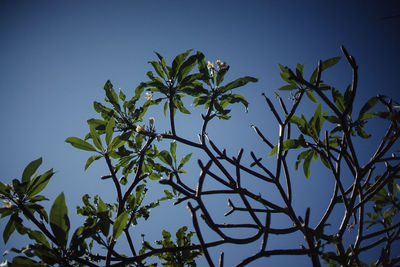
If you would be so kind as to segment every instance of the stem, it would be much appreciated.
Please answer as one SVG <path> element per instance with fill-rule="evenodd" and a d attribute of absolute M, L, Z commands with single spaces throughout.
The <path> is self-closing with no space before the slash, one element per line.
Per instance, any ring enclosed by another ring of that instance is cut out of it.
<path fill-rule="evenodd" d="M 174 117 L 174 113 L 175 107 L 173 101 L 173 94 L 170 92 L 169 100 L 169 110 L 170 124 L 173 137 L 174 136 L 176 136 L 175 124 Z M 170 91 L 171 91 L 174 89 L 172 88 L 170 88 Z"/>

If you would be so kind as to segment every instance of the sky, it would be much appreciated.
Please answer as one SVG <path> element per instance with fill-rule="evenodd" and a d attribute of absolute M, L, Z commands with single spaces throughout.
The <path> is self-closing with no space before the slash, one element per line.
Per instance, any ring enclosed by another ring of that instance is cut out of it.
<path fill-rule="evenodd" d="M 115 196 L 108 183 L 98 178 L 107 173 L 105 164 L 97 162 L 84 173 L 84 165 L 90 153 L 73 148 L 63 141 L 70 136 L 84 137 L 88 130 L 86 120 L 97 116 L 93 109 L 92 101 L 104 101 L 103 85 L 108 80 L 129 95 L 139 83 L 146 80 L 146 72 L 152 69 L 147 62 L 155 59 L 155 50 L 171 62 L 174 56 L 188 49 L 203 52 L 209 61 L 224 60 L 230 65 L 229 79 L 250 75 L 260 79 L 258 83 L 246 85 L 241 91 L 250 104 L 248 113 L 244 113 L 241 105 L 233 108 L 231 121 L 211 123 L 209 134 L 220 146 L 227 148 L 228 153 L 235 154 L 241 147 L 245 148 L 245 156 L 250 160 L 249 151 L 254 151 L 266 158 L 269 151 L 256 136 L 249 125 L 256 124 L 271 140 L 276 140 L 279 131 L 261 93 L 273 98 L 277 88 L 285 84 L 279 77 L 278 63 L 294 68 L 297 63 L 306 63 L 306 72 L 311 73 L 319 60 L 341 55 L 340 45 L 344 45 L 359 65 L 358 104 L 379 93 L 400 100 L 398 77 L 400 69 L 400 18 L 381 20 L 382 17 L 400 14 L 400 1 L 226 1 L 90 1 L 0 0 L 0 113 L 3 114 L 0 133 L 0 179 L 4 184 L 21 175 L 23 168 L 32 160 L 43 157 L 41 172 L 54 167 L 56 174 L 44 192 L 52 201 L 61 192 L 65 193 L 73 230 L 82 222 L 75 213 L 75 207 L 81 203 L 81 196 L 99 194 L 111 202 Z M 141 240 L 140 234 L 145 233 L 148 240 L 161 239 L 161 230 L 166 229 L 174 233 L 180 225 L 192 226 L 189 212 L 184 205 L 170 208 L 170 203 L 165 203 L 159 209 L 155 209 L 149 222 L 135 229 L 134 241 L 139 244 Z M 322 188 L 333 182 L 321 181 L 322 170 L 313 167 L 313 176 L 307 181 L 300 172 L 294 184 L 299 196 L 295 205 L 301 210 L 309 206 L 315 207 L 318 213 L 325 202 L 319 200 L 327 195 Z M 200 109 L 196 108 L 190 116 L 177 116 L 178 131 L 194 140 L 201 126 Z M 351 82 L 351 69 L 343 59 L 335 68 L 327 72 L 325 80 L 342 90 Z M 226 265 L 232 266 L 260 247 L 256 244 L 248 247 L 229 246 L 226 250 Z M 273 265 L 279 262 L 280 266 L 310 266 L 310 260 L 304 257 L 272 257 L 248 266 L 256 266 L 262 262 Z M 156 127 L 162 131 L 169 121 L 162 114 L 162 109 L 153 109 L 147 115 L 156 117 Z M 13 246 L 22 247 L 25 241 L 14 234 L 6 245 L 0 240 L 0 252 Z M 158 197 L 164 188 L 155 183 L 150 185 L 149 199 Z M 295 240 L 275 239 L 273 244 L 283 247 L 293 246 Z M 193 157 L 190 167 L 194 174 L 186 178 L 195 180 L 197 176 L 196 161 Z M 370 146 L 360 142 L 359 154 L 367 153 Z M 194 151 L 179 145 L 181 156 Z M 222 215 L 228 209 L 225 204 L 217 209 Z M 212 250 L 212 255 L 217 263 L 219 250 Z M 370 130 L 379 133 L 380 125 L 373 125 Z M 313 108 L 302 104 L 301 108 L 308 112 Z M 282 94 L 283 98 L 290 104 L 289 95 Z M 7 221 L 1 220 L 0 231 Z M 215 236 L 209 232 L 210 240 Z M 206 263 L 201 259 L 199 266 Z"/>

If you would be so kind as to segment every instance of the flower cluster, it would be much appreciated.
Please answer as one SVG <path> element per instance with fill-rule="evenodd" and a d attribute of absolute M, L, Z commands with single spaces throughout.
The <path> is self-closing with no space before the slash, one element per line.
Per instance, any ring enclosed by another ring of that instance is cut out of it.
<path fill-rule="evenodd" d="M 218 59 L 218 61 L 217 59 L 215 63 L 217 66 L 217 68 L 214 67 L 214 63 L 209 61 L 208 60 L 207 67 L 210 70 L 222 71 L 221 70 L 228 68 L 228 66 L 225 61 L 222 61 Z"/>
<path fill-rule="evenodd" d="M 150 117 L 149 120 L 149 126 L 145 128 L 145 126 L 136 125 L 136 132 L 138 133 L 142 133 L 144 132 L 149 133 L 153 133 L 155 132 L 155 128 L 154 123 L 155 125 L 155 119 L 154 117 Z M 163 137 L 162 136 L 161 134 L 156 134 L 155 136 L 157 140 L 157 141 L 161 141 Z"/>

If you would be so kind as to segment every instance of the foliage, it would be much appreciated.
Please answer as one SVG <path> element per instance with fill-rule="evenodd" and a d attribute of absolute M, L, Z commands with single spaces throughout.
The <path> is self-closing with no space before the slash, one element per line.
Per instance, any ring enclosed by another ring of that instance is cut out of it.
<path fill-rule="evenodd" d="M 5 205 L 0 210 L 3 220 L 9 219 L 2 232 L 5 244 L 15 231 L 30 238 L 31 244 L 23 248 L 11 248 L 16 255 L 8 266 L 155 266 L 151 259 L 156 256 L 163 266 L 196 266 L 195 259 L 203 255 L 210 266 L 216 266 L 208 250 L 227 244 L 248 244 L 258 241 L 261 245 L 260 251 L 240 261 L 237 266 L 243 266 L 255 260 L 276 255 L 307 255 L 315 266 L 320 266 L 322 261 L 330 266 L 368 266 L 363 260 L 363 253 L 380 247 L 380 255 L 369 266 L 392 266 L 400 262 L 400 256 L 394 254 L 393 249 L 398 243 L 400 232 L 399 213 L 399 183 L 400 158 L 395 148 L 398 144 L 400 112 L 389 97 L 379 95 L 372 97 L 357 111 L 354 104 L 357 88 L 358 68 L 354 58 L 342 47 L 342 51 L 353 72 L 353 81 L 343 92 L 322 81 L 322 73 L 342 60 L 338 57 L 320 61 L 308 80 L 304 78 L 304 65 L 297 64 L 295 70 L 279 65 L 281 79 L 287 83 L 278 90 L 291 92 L 291 108 L 277 95 L 282 111 L 278 111 L 270 99 L 263 95 L 279 126 L 278 140 L 276 145 L 269 141 L 257 126 L 253 126 L 257 136 L 264 142 L 270 157 L 276 156 L 276 168 L 267 167 L 264 161 L 251 151 L 252 162 L 249 167 L 242 163 L 243 149 L 234 157 L 218 147 L 206 133 L 209 122 L 216 119 L 229 120 L 232 104 L 241 103 L 247 112 L 248 103 L 243 95 L 236 93 L 237 89 L 258 80 L 248 75 L 225 83 L 225 77 L 230 67 L 223 61 L 206 62 L 203 53 L 189 50 L 175 57 L 171 65 L 167 65 L 163 57 L 156 52 L 157 61 L 148 62 L 154 70 L 147 72 L 148 81 L 139 84 L 129 100 L 123 91 L 117 93 L 109 80 L 104 87 L 106 104 L 94 102 L 94 109 L 101 117 L 88 120 L 89 132 L 84 138 L 70 137 L 65 140 L 74 147 L 91 153 L 85 164 L 85 170 L 102 158 L 110 171 L 100 179 L 112 179 L 116 194 L 116 203 L 107 203 L 99 196 L 82 196 L 82 206 L 77 207 L 77 214 L 84 218 L 83 225 L 70 232 L 70 212 L 63 192 L 54 200 L 49 215 L 40 203 L 49 199 L 40 194 L 54 175 L 53 169 L 37 175 L 42 159 L 33 160 L 24 170 L 20 179 L 14 179 L 11 184 L 0 183 L 0 193 Z M 310 224 L 310 208 L 303 217 L 294 207 L 291 180 L 300 166 L 306 179 L 312 176 L 311 163 L 321 160 L 335 183 L 329 205 L 317 224 Z M 183 226 L 176 233 L 176 242 L 172 241 L 170 231 L 162 230 L 162 238 L 152 246 L 144 237 L 140 251 L 132 240 L 132 227 L 149 218 L 151 209 L 158 207 L 161 201 L 175 198 L 175 204 L 186 203 L 192 217 L 194 232 Z M 176 113 L 191 114 L 183 97 L 191 97 L 194 107 L 202 106 L 205 110 L 198 141 L 193 141 L 179 134 L 175 122 Z M 383 120 L 388 128 L 370 159 L 362 164 L 354 140 L 372 138 L 365 127 L 370 120 Z M 221 224 L 215 219 L 207 199 L 213 196 L 232 196 L 228 202 L 231 209 L 225 216 L 235 213 L 248 215 L 248 223 Z M 301 233 L 305 242 L 299 247 L 287 249 L 267 247 L 270 235 L 291 235 Z M 156 130 L 154 118 L 150 118 L 147 125 L 142 120 L 151 106 L 161 106 L 165 115 L 169 117 L 169 129 L 164 132 Z M 282 200 L 276 203 L 264 192 L 256 192 L 241 181 L 243 174 L 275 188 Z M 195 187 L 180 176 L 186 174 L 185 164 L 201 152 L 208 157 L 206 161 L 197 159 L 201 172 Z M 165 195 L 152 202 L 145 200 L 151 182 L 157 181 L 166 186 Z M 310 118 L 298 111 L 299 104 L 306 101 L 317 104 L 315 111 Z M 273 228 L 270 221 L 276 216 L 284 216 L 294 226 L 287 228 Z M 121 242 L 123 234 L 132 255 L 124 255 L 115 250 L 116 243 Z M 229 234 L 228 229 L 253 230 L 254 234 L 239 238 Z M 178 143 L 191 147 L 194 152 L 178 158 Z M 339 206 L 343 211 L 340 223 L 332 219 L 332 211 Z M 210 242 L 204 233 L 204 226 L 221 238 Z M 223 189 L 208 190 L 205 185 L 211 181 L 220 185 Z M 290 168 L 290 154 L 295 154 L 294 168 Z M 325 227 L 336 222 L 334 234 Z M 158 149 L 170 139 L 169 149 Z M 353 228 L 358 229 L 355 236 L 347 233 Z M 224 257 L 222 252 L 219 265 L 223 266 Z M 378 103 L 385 109 L 375 111 Z M 204 225 L 199 222 L 199 217 L 203 219 Z"/>

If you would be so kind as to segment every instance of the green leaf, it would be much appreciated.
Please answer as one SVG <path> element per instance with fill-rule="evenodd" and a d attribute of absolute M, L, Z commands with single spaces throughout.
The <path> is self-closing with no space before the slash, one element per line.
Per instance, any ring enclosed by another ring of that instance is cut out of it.
<path fill-rule="evenodd" d="M 106 107 L 100 103 L 95 101 L 93 102 L 93 106 L 96 112 L 100 113 L 101 115 L 104 119 L 109 119 L 112 115 L 113 117 L 114 112 L 115 111 L 110 108 Z"/>
<path fill-rule="evenodd" d="M 216 86 L 219 86 L 224 79 L 224 77 L 228 71 L 229 70 L 229 66 L 226 67 L 222 69 L 217 72 L 216 81 Z"/>
<path fill-rule="evenodd" d="M 126 140 L 125 139 L 126 137 L 122 135 L 118 136 L 115 137 L 112 141 L 108 148 L 107 147 L 108 152 L 111 152 L 116 150 L 125 144 Z"/>
<path fill-rule="evenodd" d="M 4 244 L 6 244 L 9 239 L 9 238 L 11 235 L 15 230 L 15 220 L 18 216 L 14 214 L 14 215 L 11 216 L 8 222 L 5 227 L 3 232 L 3 236 Z"/>
<path fill-rule="evenodd" d="M 362 120 L 361 119 L 365 113 L 374 107 L 378 102 L 378 98 L 376 97 L 372 97 L 367 101 L 361 109 L 359 113 L 358 120 Z"/>
<path fill-rule="evenodd" d="M 227 94 L 220 97 L 221 104 L 220 102 L 220 104 L 223 108 L 227 107 L 230 104 L 237 103 L 241 103 L 243 104 L 245 108 L 245 112 L 249 111 L 248 110 L 248 103 L 247 101 L 242 95 L 238 94 Z"/>
<path fill-rule="evenodd" d="M 23 266 L 30 267 L 37 267 L 43 266 L 42 264 L 32 260 L 26 257 L 22 256 L 16 256 L 18 257 L 14 257 L 12 262 L 9 263 L 8 266 L 13 267 L 25 267 Z"/>
<path fill-rule="evenodd" d="M 290 150 L 288 149 L 298 148 L 300 145 L 299 141 L 295 139 L 288 139 L 284 141 L 283 144 L 282 150 L 285 151 Z"/>
<path fill-rule="evenodd" d="M 284 140 L 282 146 L 282 151 L 286 151 L 290 149 L 297 148 L 301 146 L 301 142 L 299 140 L 293 139 L 286 139 L 288 140 Z M 274 155 L 278 152 L 278 145 L 271 150 L 269 157 L 273 156 Z"/>
<path fill-rule="evenodd" d="M 311 90 L 307 90 L 306 93 L 307 96 L 312 102 L 317 103 L 318 103 L 318 101 L 315 95 Z"/>
<path fill-rule="evenodd" d="M 297 85 L 295 84 L 288 84 L 283 86 L 279 88 L 278 89 L 278 90 L 283 91 L 289 91 L 297 89 Z"/>
<path fill-rule="evenodd" d="M 203 74 L 203 79 L 202 79 L 206 84 L 210 86 L 210 79 L 209 72 L 207 67 L 207 63 L 206 63 L 204 54 L 198 51 L 197 53 L 198 59 L 198 68 L 199 72 Z"/>
<path fill-rule="evenodd" d="M 113 239 L 116 240 L 122 233 L 122 232 L 126 225 L 129 217 L 127 212 L 125 211 L 118 216 L 113 225 Z"/>
<path fill-rule="evenodd" d="M 36 241 L 36 242 L 40 243 L 44 245 L 48 248 L 50 248 L 50 246 L 45 236 L 39 231 L 29 231 L 28 234 L 29 238 Z"/>
<path fill-rule="evenodd" d="M 181 66 L 178 72 L 178 82 L 181 82 L 190 72 L 195 66 L 197 62 L 197 58 L 198 58 L 197 54 L 189 57 Z"/>
<path fill-rule="evenodd" d="M 103 120 L 97 119 L 92 119 L 94 118 L 87 120 L 88 125 L 91 126 L 96 127 L 94 128 L 98 130 L 101 131 L 105 130 L 106 124 L 107 122 Z"/>
<path fill-rule="evenodd" d="M 296 124 L 301 132 L 304 134 L 308 134 L 308 125 L 306 120 L 303 114 L 302 113 L 301 118 L 294 115 L 291 117 L 290 122 Z"/>
<path fill-rule="evenodd" d="M 190 113 L 184 106 L 181 100 L 179 99 L 175 99 L 174 104 L 182 113 L 186 114 L 190 114 Z"/>
<path fill-rule="evenodd" d="M 283 81 L 288 82 L 286 83 L 291 84 L 295 85 L 295 84 L 294 80 L 288 79 L 290 78 L 290 74 L 289 73 L 288 68 L 285 67 L 280 64 L 278 64 L 280 69 L 281 69 L 280 75 Z"/>
<path fill-rule="evenodd" d="M 303 74 L 304 64 L 297 64 L 296 69 L 296 76 L 299 77 L 303 78 Z"/>
<path fill-rule="evenodd" d="M 344 112 L 345 108 L 344 99 L 342 95 L 337 89 L 333 88 L 332 89 L 332 95 L 335 105 L 338 107 L 340 111 Z"/>
<path fill-rule="evenodd" d="M 120 88 L 119 92 L 119 96 L 118 94 L 119 98 L 120 99 L 125 102 L 126 98 L 126 96 Z"/>
<path fill-rule="evenodd" d="M 60 246 L 65 247 L 67 243 L 68 238 L 68 234 L 70 227 L 70 222 L 68 216 L 68 210 L 65 202 L 65 198 L 64 193 L 61 193 L 56 199 L 53 204 L 50 211 L 50 225 L 53 232 L 55 236 L 58 241 Z"/>
<path fill-rule="evenodd" d="M 87 161 L 86 160 L 85 168 L 85 172 L 88 168 L 94 161 L 99 159 L 103 157 L 102 155 L 94 155 L 90 157 L 89 157 Z"/>
<path fill-rule="evenodd" d="M 109 120 L 106 126 L 106 131 L 105 129 L 106 135 L 105 140 L 106 142 L 107 147 L 111 141 L 113 133 L 113 132 L 115 125 L 115 120 L 113 118 L 109 118 L 111 119 Z"/>
<path fill-rule="evenodd" d="M 0 194 L 7 195 L 8 195 L 7 191 L 7 187 L 1 182 L 0 183 Z"/>
<path fill-rule="evenodd" d="M 22 183 L 27 182 L 29 183 L 30 181 L 31 176 L 35 173 L 41 164 L 42 162 L 42 158 L 40 158 L 38 159 L 33 161 L 28 164 L 25 168 L 22 175 Z"/>
<path fill-rule="evenodd" d="M 334 116 L 324 116 L 325 119 L 330 122 L 336 124 L 340 123 L 340 121 L 338 117 Z"/>
<path fill-rule="evenodd" d="M 54 173 L 53 169 L 51 169 L 46 172 L 34 178 L 33 178 L 28 187 L 26 193 L 29 197 L 29 198 L 33 198 L 33 197 L 41 192 L 46 186 L 49 182 Z"/>
<path fill-rule="evenodd" d="M 164 117 L 165 115 L 166 117 L 166 112 L 168 108 L 168 101 L 165 101 L 163 108 Z"/>
<path fill-rule="evenodd" d="M 354 97 L 352 93 L 352 86 L 350 85 L 348 85 L 344 94 L 344 102 L 345 106 L 348 111 L 348 114 L 350 114 L 352 113 L 352 109 L 354 100 Z"/>
<path fill-rule="evenodd" d="M 176 151 L 177 143 L 175 140 L 171 142 L 170 145 L 170 151 L 174 162 L 176 162 Z"/>
<path fill-rule="evenodd" d="M 341 58 L 342 57 L 335 57 L 322 61 L 321 70 L 321 72 L 333 66 L 339 62 Z M 310 78 L 310 83 L 315 83 L 316 81 L 317 76 L 318 72 L 318 67 L 317 67 L 312 74 Z"/>
<path fill-rule="evenodd" d="M 120 111 L 120 107 L 118 101 L 119 103 L 118 96 L 115 91 L 114 92 L 113 86 L 110 81 L 109 79 L 104 86 L 104 91 L 105 89 L 106 96 L 108 100 L 114 107 L 116 109 L 119 111 Z"/>
<path fill-rule="evenodd" d="M 171 78 L 175 78 L 182 64 L 192 50 L 191 49 L 186 51 L 185 52 L 180 54 L 176 56 L 172 63 L 171 74 Z"/>
<path fill-rule="evenodd" d="M 258 80 L 259 79 L 252 77 L 248 76 L 244 76 L 246 77 L 239 78 L 234 81 L 229 83 L 222 87 L 218 88 L 218 93 L 221 94 L 225 93 L 226 92 L 235 88 L 241 87 L 245 85 L 249 82 L 257 82 Z"/>
<path fill-rule="evenodd" d="M 366 112 L 359 116 L 358 120 L 361 121 L 367 120 L 373 118 L 377 116 L 373 113 Z"/>
<path fill-rule="evenodd" d="M 312 126 L 313 134 L 314 132 L 313 137 L 318 138 L 320 133 L 321 127 L 321 120 L 323 120 L 322 115 L 321 107 L 321 103 L 320 103 L 315 111 L 313 116 L 309 124 L 310 125 Z"/>
<path fill-rule="evenodd" d="M 176 233 L 177 244 L 178 246 L 182 246 L 184 245 L 185 233 L 187 231 L 187 227 L 185 226 L 181 227 Z"/>
<path fill-rule="evenodd" d="M 270 157 L 276 154 L 278 150 L 278 146 L 275 146 L 270 152 L 269 157 Z"/>
<path fill-rule="evenodd" d="M 154 52 L 157 56 L 159 59 L 159 63 L 162 68 L 164 73 L 165 73 L 168 79 L 170 79 L 170 77 L 168 69 L 166 67 L 166 63 L 164 58 L 158 53 L 154 51 Z"/>
<path fill-rule="evenodd" d="M 307 180 L 310 176 L 310 169 L 311 161 L 313 157 L 313 153 L 314 154 L 312 150 L 307 151 L 309 152 L 304 160 L 303 165 L 303 169 L 304 173 L 307 178 Z"/>
<path fill-rule="evenodd" d="M 189 154 L 182 158 L 179 164 L 178 169 L 178 170 L 181 169 L 184 165 L 186 163 L 191 159 L 192 153 Z"/>
<path fill-rule="evenodd" d="M 65 140 L 68 144 L 69 142 L 73 147 L 84 150 L 89 151 L 96 151 L 96 149 L 89 143 L 79 138 L 75 137 L 69 137 Z"/>
<path fill-rule="evenodd" d="M 161 176 L 159 174 L 155 173 L 151 173 L 149 176 L 150 181 L 151 180 L 156 181 L 161 179 Z"/>
<path fill-rule="evenodd" d="M 209 103 L 210 99 L 210 97 L 208 96 L 201 96 L 199 97 L 194 99 L 193 101 L 194 107 L 198 107 L 197 106 Z"/>
<path fill-rule="evenodd" d="M 158 62 L 154 61 L 150 61 L 152 62 L 148 62 L 153 66 L 154 69 L 161 78 L 165 79 L 165 77 L 161 66 Z"/>
<path fill-rule="evenodd" d="M 171 156 L 168 151 L 164 150 L 159 153 L 158 158 L 163 162 L 171 166 L 172 166 L 172 160 Z"/>
<path fill-rule="evenodd" d="M 100 137 L 95 128 L 96 127 L 90 126 L 90 135 L 92 139 L 94 144 L 98 149 L 102 151 L 103 149 L 102 143 Z"/>

